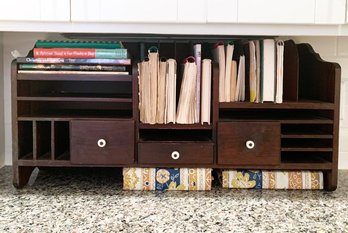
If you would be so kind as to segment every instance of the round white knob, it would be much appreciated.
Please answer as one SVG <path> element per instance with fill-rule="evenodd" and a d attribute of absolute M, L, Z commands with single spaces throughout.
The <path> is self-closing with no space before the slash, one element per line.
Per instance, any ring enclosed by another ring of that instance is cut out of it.
<path fill-rule="evenodd" d="M 255 145 L 254 141 L 250 140 L 249 140 L 247 141 L 246 142 L 246 146 L 248 149 L 252 149 L 256 146 Z"/>
<path fill-rule="evenodd" d="M 179 159 L 180 155 L 178 151 L 173 151 L 171 155 L 172 159 L 176 160 Z"/>
<path fill-rule="evenodd" d="M 100 139 L 97 141 L 97 145 L 101 148 L 105 147 L 106 145 L 106 140 L 104 139 Z"/>

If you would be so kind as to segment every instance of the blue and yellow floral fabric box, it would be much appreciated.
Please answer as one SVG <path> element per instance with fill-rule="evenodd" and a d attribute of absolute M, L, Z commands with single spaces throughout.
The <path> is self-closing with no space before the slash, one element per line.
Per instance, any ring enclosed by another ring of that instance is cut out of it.
<path fill-rule="evenodd" d="M 223 188 L 238 188 L 261 189 L 323 189 L 324 185 L 323 178 L 323 173 L 319 171 L 280 171 L 252 170 L 222 170 L 222 184 Z"/>
<path fill-rule="evenodd" d="M 211 184 L 212 180 L 211 173 L 212 169 L 208 168 L 123 168 L 123 190 L 157 190 L 161 191 L 168 190 L 211 190 Z"/>

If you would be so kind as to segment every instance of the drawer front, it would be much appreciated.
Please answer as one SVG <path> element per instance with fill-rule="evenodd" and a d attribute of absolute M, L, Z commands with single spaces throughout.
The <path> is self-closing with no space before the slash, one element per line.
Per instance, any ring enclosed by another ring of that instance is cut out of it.
<path fill-rule="evenodd" d="M 138 162 L 141 164 L 167 164 L 171 165 L 178 164 L 182 165 L 185 164 L 213 164 L 213 143 L 209 142 L 198 142 L 200 143 L 192 142 L 142 142 L 138 144 Z"/>
<path fill-rule="evenodd" d="M 71 122 L 71 163 L 76 164 L 94 164 L 99 165 L 126 164 L 134 162 L 134 121 L 88 121 L 78 120 Z"/>
<path fill-rule="evenodd" d="M 239 165 L 276 165 L 280 163 L 280 122 L 218 122 L 218 164 Z"/>

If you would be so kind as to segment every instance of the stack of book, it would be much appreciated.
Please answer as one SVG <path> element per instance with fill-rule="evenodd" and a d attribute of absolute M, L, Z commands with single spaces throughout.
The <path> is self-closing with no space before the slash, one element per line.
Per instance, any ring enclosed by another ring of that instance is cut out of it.
<path fill-rule="evenodd" d="M 131 65 L 131 61 L 128 57 L 128 52 L 119 41 L 58 41 L 38 40 L 32 50 L 27 57 L 17 57 L 17 63 L 19 63 L 18 72 L 21 73 L 64 73 L 68 74 L 81 73 L 90 73 L 88 74 L 99 73 L 116 75 L 123 74 L 129 74 L 126 67 Z"/>
<path fill-rule="evenodd" d="M 183 76 L 181 80 L 181 84 L 178 102 L 176 102 L 177 78 L 177 63 L 175 59 L 159 59 L 159 51 L 155 46 L 148 49 L 148 57 L 143 61 L 138 64 L 139 76 L 139 102 L 140 120 L 142 123 L 155 124 L 162 124 L 173 123 L 184 124 L 205 123 L 210 124 L 211 94 L 211 59 L 204 59 L 201 61 L 200 45 L 194 45 L 194 55 L 185 59 L 183 66 Z"/>
<path fill-rule="evenodd" d="M 213 51 L 214 59 L 219 65 L 219 102 L 232 102 L 249 100 L 251 102 L 260 103 L 270 101 L 270 102 L 283 103 L 283 72 L 284 50 L 284 42 L 280 40 L 268 39 L 262 40 L 251 40 L 246 42 L 240 41 L 231 41 L 225 46 L 223 42 L 220 42 L 215 45 Z"/>

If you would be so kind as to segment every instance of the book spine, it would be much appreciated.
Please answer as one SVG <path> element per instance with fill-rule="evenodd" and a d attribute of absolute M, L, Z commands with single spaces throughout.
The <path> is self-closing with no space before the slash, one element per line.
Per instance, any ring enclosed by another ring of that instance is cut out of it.
<path fill-rule="evenodd" d="M 43 58 L 23 57 L 18 57 L 17 59 L 17 63 L 30 64 L 59 64 L 63 63 L 68 64 L 93 64 L 112 65 L 130 65 L 131 63 L 131 59 L 84 59 L 64 58 Z"/>
<path fill-rule="evenodd" d="M 121 42 L 117 41 L 56 41 L 42 40 L 38 40 L 35 45 L 36 48 L 85 48 L 106 49 L 113 49 L 122 48 L 122 46 Z"/>
<path fill-rule="evenodd" d="M 198 44 L 194 45 L 194 55 L 197 67 L 197 72 L 196 89 L 196 93 L 195 97 L 196 101 L 195 116 L 195 123 L 198 123 L 200 119 L 200 105 L 201 101 L 200 97 L 201 87 L 201 44 Z"/>
<path fill-rule="evenodd" d="M 126 71 L 126 67 L 122 66 L 112 66 L 92 65 L 79 65 L 59 64 L 19 64 L 19 69 L 32 70 L 71 70 L 92 71 Z"/>
<path fill-rule="evenodd" d="M 83 49 L 77 48 L 34 48 L 33 50 L 34 58 L 104 58 L 127 58 L 127 50 L 125 49 L 95 49 L 81 48 Z"/>

